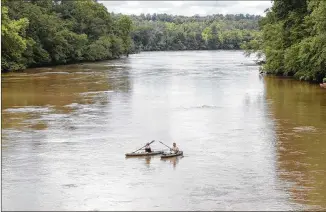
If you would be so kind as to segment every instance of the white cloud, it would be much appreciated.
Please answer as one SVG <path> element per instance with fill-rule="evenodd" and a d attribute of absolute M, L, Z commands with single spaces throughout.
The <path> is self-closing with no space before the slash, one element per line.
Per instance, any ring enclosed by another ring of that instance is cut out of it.
<path fill-rule="evenodd" d="M 264 10 L 268 8 L 272 5 L 271 1 L 98 1 L 107 7 L 108 11 L 116 13 L 130 14 L 134 14 L 138 15 L 142 13 L 146 14 L 149 13 L 151 14 L 156 13 L 165 13 L 175 15 L 180 15 L 191 16 L 196 14 L 201 15 L 208 15 L 220 13 L 221 14 L 237 14 L 241 13 L 245 14 L 264 15 Z"/>

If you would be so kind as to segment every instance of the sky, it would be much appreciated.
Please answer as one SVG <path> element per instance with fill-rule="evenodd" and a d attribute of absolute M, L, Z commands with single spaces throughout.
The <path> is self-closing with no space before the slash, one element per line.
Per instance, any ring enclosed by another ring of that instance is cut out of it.
<path fill-rule="evenodd" d="M 268 8 L 272 5 L 271 1 L 267 0 L 261 1 L 244 1 L 246 0 L 238 1 L 174 1 L 169 1 L 98 1 L 101 3 L 107 8 L 109 12 L 120 13 L 129 15 L 134 14 L 138 15 L 142 13 L 146 14 L 149 13 L 151 14 L 156 13 L 165 13 L 173 15 L 177 15 L 192 16 L 197 14 L 201 16 L 215 14 L 237 14 L 241 13 L 245 14 L 262 15 L 264 16 L 264 10 Z"/>

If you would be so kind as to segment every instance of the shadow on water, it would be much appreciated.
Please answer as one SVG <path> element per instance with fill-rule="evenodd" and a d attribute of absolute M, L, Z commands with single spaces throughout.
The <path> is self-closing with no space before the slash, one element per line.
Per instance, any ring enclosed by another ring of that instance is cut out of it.
<path fill-rule="evenodd" d="M 326 165 L 325 161 L 326 147 L 326 92 L 315 85 L 299 82 L 289 79 L 280 79 L 266 76 L 265 81 L 267 102 L 269 102 L 270 114 L 274 119 L 276 126 L 277 141 L 276 145 L 278 161 L 277 162 L 277 171 L 280 178 L 288 182 L 288 189 L 292 199 L 296 202 L 326 210 L 326 183 L 325 179 L 326 173 Z"/>

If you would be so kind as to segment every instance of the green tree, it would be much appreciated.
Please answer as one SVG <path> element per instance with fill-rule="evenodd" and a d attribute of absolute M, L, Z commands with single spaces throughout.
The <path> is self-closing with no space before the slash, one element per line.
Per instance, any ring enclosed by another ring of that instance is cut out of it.
<path fill-rule="evenodd" d="M 1 43 L 2 47 L 1 52 L 1 70 L 17 70 L 25 68 L 25 63 L 24 65 L 22 54 L 26 50 L 27 46 L 27 40 L 23 36 L 28 25 L 28 19 L 24 18 L 17 20 L 11 20 L 8 15 L 8 8 L 4 6 L 1 6 L 2 13 L 1 14 Z"/>
<path fill-rule="evenodd" d="M 29 67 L 74 63 L 81 61 L 90 61 L 119 58 L 122 55 L 130 52 L 131 48 L 135 49 L 133 42 L 131 41 L 130 34 L 133 25 L 131 21 L 127 16 L 115 15 L 110 14 L 104 6 L 93 0 L 76 1 L 64 0 L 33 0 L 31 1 L 19 0 L 13 1 L 3 1 L 2 10 L 2 70 L 17 70 Z"/>
<path fill-rule="evenodd" d="M 321 82 L 326 75 L 326 2 L 319 0 L 308 0 L 288 1 L 275 0 L 272 7 L 269 11 L 268 9 L 266 16 L 260 22 L 260 26 L 262 35 L 242 46 L 246 50 L 247 54 L 254 52 L 259 52 L 265 54 L 266 62 L 263 66 L 263 70 L 267 73 L 281 75 L 293 76 L 299 80 L 303 80 Z"/>
<path fill-rule="evenodd" d="M 156 51 L 161 50 L 183 50 L 216 49 L 240 49 L 240 46 L 244 41 L 249 42 L 254 36 L 258 29 L 259 16 L 246 16 L 242 14 L 225 16 L 219 14 L 211 16 L 202 17 L 196 16 L 191 17 L 177 16 L 173 16 L 165 14 L 157 14 L 149 19 L 150 18 L 141 15 L 139 16 L 131 15 L 134 24 L 134 28 L 132 32 L 132 38 L 136 47 L 136 49 Z"/>
<path fill-rule="evenodd" d="M 132 23 L 131 19 L 127 16 L 123 15 L 125 16 L 121 16 L 118 21 L 119 34 L 123 42 L 123 51 L 125 54 L 129 54 L 129 52 L 131 45 L 131 37 Z"/>

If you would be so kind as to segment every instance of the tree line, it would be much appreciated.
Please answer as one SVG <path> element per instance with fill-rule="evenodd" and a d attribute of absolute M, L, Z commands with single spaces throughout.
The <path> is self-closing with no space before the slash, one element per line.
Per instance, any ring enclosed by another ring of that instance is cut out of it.
<path fill-rule="evenodd" d="M 132 22 L 130 18 L 126 16 L 122 16 L 116 17 L 109 13 L 105 7 L 93 0 L 74 1 L 66 0 L 28 0 L 19 0 L 11 1 L 7 0 L 2 2 L 1 9 L 2 26 L 1 33 L 2 40 L 1 59 L 1 70 L 19 70 L 27 67 L 46 66 L 51 65 L 73 63 L 81 61 L 93 61 L 117 58 L 124 54 L 129 54 L 131 43 L 130 33 L 132 28 Z"/>
<path fill-rule="evenodd" d="M 256 37 L 249 42 L 243 44 L 242 47 L 246 50 L 248 55 L 252 53 L 257 53 L 257 56 L 263 58 L 264 62 L 262 70 L 268 74 L 288 76 L 292 76 L 297 79 L 301 80 L 319 82 L 326 81 L 326 1 L 322 0 L 298 0 L 294 1 L 288 0 L 275 0 L 272 7 L 267 11 L 266 16 L 259 21 L 260 33 L 256 33 Z"/>
<path fill-rule="evenodd" d="M 157 14 L 142 14 L 138 16 L 134 15 L 130 16 L 134 24 L 134 27 L 131 33 L 132 39 L 134 43 L 134 51 L 151 51 L 174 50 L 205 50 L 228 49 L 240 49 L 241 44 L 245 41 L 247 42 L 254 38 L 259 29 L 258 20 L 262 17 L 248 14 L 226 15 L 218 14 L 201 17 L 197 15 L 191 17 L 162 14 Z"/>
<path fill-rule="evenodd" d="M 157 13 L 149 14 L 149 13 L 145 15 L 143 13 L 138 16 L 136 15 L 131 15 L 133 18 L 138 20 L 139 21 L 145 21 L 143 20 L 152 21 L 160 21 L 180 24 L 186 22 L 201 22 L 219 20 L 235 21 L 246 20 L 255 20 L 257 21 L 262 17 L 258 15 L 242 14 L 225 14 L 227 15 L 220 14 L 216 14 L 203 16 L 195 15 L 190 17 L 186 16 L 178 15 L 170 15 L 165 13 L 163 14 L 155 14 Z"/>
<path fill-rule="evenodd" d="M 94 0 L 73 1 L 69 0 L 3 0 L 1 6 L 2 11 L 1 36 L 2 52 L 1 61 L 1 71 L 24 69 L 28 67 L 35 67 L 74 63 L 82 61 L 95 61 L 118 58 L 122 56 L 141 51 L 178 50 L 203 50 L 226 49 L 240 49 L 242 42 L 249 42 L 256 37 L 259 29 L 258 21 L 262 17 L 248 14 L 226 15 L 218 14 L 206 16 L 200 16 L 196 15 L 191 17 L 162 14 L 156 14 L 126 15 L 110 13 L 106 7 Z"/>

